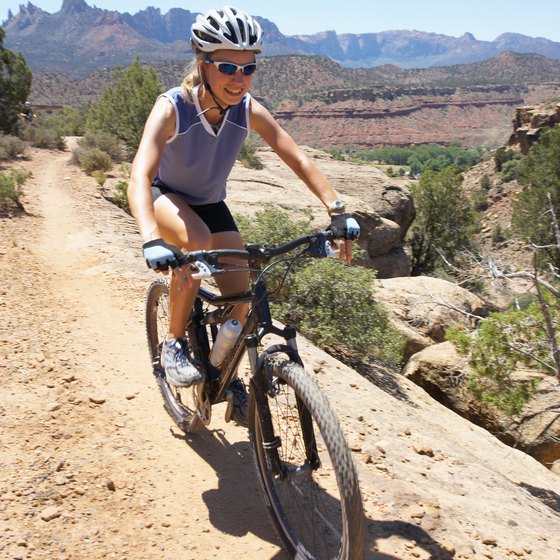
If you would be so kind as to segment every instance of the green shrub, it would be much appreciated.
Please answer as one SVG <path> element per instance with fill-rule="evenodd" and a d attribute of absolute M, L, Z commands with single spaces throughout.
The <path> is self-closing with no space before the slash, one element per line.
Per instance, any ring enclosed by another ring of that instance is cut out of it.
<path fill-rule="evenodd" d="M 255 143 L 251 139 L 247 139 L 244 143 L 239 154 L 237 159 L 246 167 L 252 169 L 262 169 L 263 165 L 262 163 L 256 154 L 256 147 Z"/>
<path fill-rule="evenodd" d="M 506 233 L 500 223 L 496 223 L 496 224 L 493 229 L 492 234 L 492 242 L 493 244 L 497 244 L 502 242 L 506 240 Z"/>
<path fill-rule="evenodd" d="M 273 205 L 266 205 L 263 210 L 255 212 L 254 216 L 238 215 L 235 218 L 242 236 L 245 242 L 257 242 L 269 246 L 271 246 L 284 243 L 292 239 L 309 234 L 311 231 L 311 216 L 310 212 L 302 212 L 302 218 L 298 219 L 292 218 L 287 212 Z"/>
<path fill-rule="evenodd" d="M 85 121 L 84 116 L 81 111 L 73 107 L 64 107 L 62 110 L 42 112 L 39 115 L 39 125 L 48 128 L 56 130 L 61 136 L 82 136 L 84 133 L 84 125 Z"/>
<path fill-rule="evenodd" d="M 79 150 L 77 156 L 80 167 L 88 174 L 92 174 L 96 171 L 104 172 L 110 170 L 113 164 L 110 155 L 98 148 L 89 148 L 84 150 Z"/>
<path fill-rule="evenodd" d="M 354 266 L 351 268 L 340 263 L 337 258 L 319 259 L 299 259 L 294 263 L 273 266 L 267 273 L 267 282 L 274 292 L 271 305 L 274 316 L 297 327 L 304 335 L 327 351 L 354 365 L 372 356 L 392 365 L 398 365 L 402 360 L 404 343 L 402 339 L 389 324 L 383 307 L 374 300 L 372 285 L 375 277 L 374 271 Z M 293 219 L 286 211 L 268 205 L 263 211 L 257 212 L 252 218 L 235 216 L 244 241 L 258 242 L 270 246 L 283 243 L 310 233 L 311 216 L 309 212 L 302 219 Z M 288 265 L 293 273 L 286 275 Z"/>
<path fill-rule="evenodd" d="M 67 147 L 65 141 L 59 133 L 55 129 L 38 126 L 28 126 L 24 132 L 24 139 L 32 145 L 32 146 L 43 149 L 50 149 L 63 150 Z"/>
<path fill-rule="evenodd" d="M 486 174 L 481 178 L 480 183 L 480 188 L 485 191 L 491 190 L 490 189 L 492 185 L 491 181 L 488 175 Z"/>
<path fill-rule="evenodd" d="M 488 200 L 487 191 L 481 189 L 474 192 L 472 196 L 472 201 L 474 209 L 479 212 L 487 210 L 489 205 Z"/>
<path fill-rule="evenodd" d="M 78 147 L 86 151 L 93 148 L 97 148 L 109 155 L 114 163 L 119 163 L 123 160 L 124 150 L 122 142 L 115 136 L 109 133 L 96 131 L 98 132 L 89 132 L 82 138 L 78 142 Z"/>
<path fill-rule="evenodd" d="M 416 216 L 408 235 L 411 254 L 411 275 L 432 275 L 436 269 L 448 262 L 458 264 L 464 249 L 473 249 L 474 243 L 473 234 L 477 228 L 477 217 L 467 196 L 462 187 L 463 177 L 449 166 L 440 172 L 424 171 L 417 185 L 412 185 L 411 189 L 416 209 Z"/>
<path fill-rule="evenodd" d="M 23 209 L 20 199 L 22 192 L 21 187 L 31 175 L 30 171 L 20 170 L 15 170 L 8 174 L 0 173 L 0 210 L 5 211 L 15 207 Z"/>
<path fill-rule="evenodd" d="M 335 258 L 314 261 L 297 273 L 289 292 L 280 304 L 272 306 L 281 320 L 296 325 L 301 332 L 313 342 L 332 354 L 344 360 L 349 358 L 350 362 L 367 361 L 368 357 L 373 357 L 393 366 L 398 366 L 402 362 L 404 342 L 402 338 L 388 322 L 387 314 L 383 306 L 374 299 L 373 282 L 375 278 L 375 271 L 357 267 L 348 267 Z"/>
<path fill-rule="evenodd" d="M 27 144 L 21 139 L 15 136 L 0 134 L 0 161 L 12 160 L 16 158 L 18 155 L 23 154 L 27 146 Z"/>
<path fill-rule="evenodd" d="M 131 214 L 127 193 L 128 187 L 128 182 L 120 181 L 115 185 L 111 200 L 115 205 L 122 209 L 129 214 Z"/>
<path fill-rule="evenodd" d="M 145 124 L 155 101 L 163 90 L 154 67 L 141 65 L 138 55 L 126 70 L 118 67 L 113 70 L 110 84 L 103 91 L 100 100 L 88 108 L 86 115 L 86 130 L 108 132 L 120 139 L 130 154 L 134 154 L 138 148 Z"/>
<path fill-rule="evenodd" d="M 496 150 L 494 157 L 495 167 L 498 172 L 501 172 L 505 163 L 512 161 L 517 161 L 522 159 L 523 155 L 519 151 L 505 148 L 506 147 L 501 147 Z"/>
<path fill-rule="evenodd" d="M 534 396 L 538 380 L 519 380 L 512 376 L 521 364 L 548 373 L 547 364 L 551 362 L 550 347 L 547 343 L 546 325 L 543 320 L 538 302 L 530 302 L 529 298 L 521 302 L 525 307 L 515 306 L 506 312 L 490 314 L 479 326 L 475 337 L 469 337 L 461 333 L 459 328 L 447 330 L 446 336 L 458 349 L 462 353 L 468 355 L 471 374 L 468 381 L 468 388 L 479 401 L 492 404 L 509 416 L 516 416 Z M 555 323 L 560 317 L 557 302 L 548 297 L 549 311 Z"/>
<path fill-rule="evenodd" d="M 501 179 L 505 182 L 509 182 L 518 178 L 518 171 L 520 160 L 516 159 L 511 160 L 503 163 L 500 175 Z"/>
<path fill-rule="evenodd" d="M 107 175 L 104 173 L 100 171 L 96 171 L 92 173 L 92 174 L 99 186 L 102 187 L 105 183 L 107 179 Z"/>
<path fill-rule="evenodd" d="M 525 310 L 529 308 L 533 304 L 537 303 L 537 296 L 533 293 L 528 292 L 517 295 L 513 301 L 508 305 L 508 310 Z"/>
<path fill-rule="evenodd" d="M 524 241 L 530 240 L 531 245 L 540 247 L 537 255 L 538 265 L 546 269 L 551 265 L 557 270 L 560 266 L 560 249 L 557 237 L 557 221 L 560 215 L 560 124 L 542 133 L 538 141 L 532 145 L 529 152 L 522 161 L 517 169 L 518 179 L 523 189 L 513 202 L 512 222 L 512 231 Z"/>

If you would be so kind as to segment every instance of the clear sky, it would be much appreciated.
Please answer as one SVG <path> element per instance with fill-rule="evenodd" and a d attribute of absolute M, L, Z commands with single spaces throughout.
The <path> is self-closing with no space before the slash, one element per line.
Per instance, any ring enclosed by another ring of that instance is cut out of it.
<path fill-rule="evenodd" d="M 476 39 L 491 41 L 504 32 L 520 33 L 532 37 L 541 37 L 560 42 L 560 2 L 556 0 L 434 0 L 272 0 L 224 0 L 220 2 L 173 0 L 86 0 L 89 6 L 134 14 L 148 6 L 159 7 L 164 14 L 171 8 L 178 7 L 194 12 L 204 12 L 209 9 L 231 4 L 252 14 L 264 17 L 276 24 L 284 35 L 309 34 L 330 30 L 340 33 L 362 33 L 392 30 L 415 30 L 438 33 L 457 37 L 466 32 L 472 33 Z M 18 12 L 20 4 L 27 4 L 29 0 L 3 0 L 0 10 L 0 20 L 5 21 L 10 8 L 14 14 Z M 63 0 L 31 0 L 32 4 L 50 13 L 59 12 Z"/>

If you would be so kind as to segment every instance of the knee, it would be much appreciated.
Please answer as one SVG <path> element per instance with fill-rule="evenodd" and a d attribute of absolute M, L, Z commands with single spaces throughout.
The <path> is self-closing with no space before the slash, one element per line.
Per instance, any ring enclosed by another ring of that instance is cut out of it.
<path fill-rule="evenodd" d="M 180 246 L 183 251 L 210 250 L 212 247 L 212 237 L 209 231 L 208 232 L 202 231 L 195 232 L 190 232 L 190 234 L 180 239 Z"/>

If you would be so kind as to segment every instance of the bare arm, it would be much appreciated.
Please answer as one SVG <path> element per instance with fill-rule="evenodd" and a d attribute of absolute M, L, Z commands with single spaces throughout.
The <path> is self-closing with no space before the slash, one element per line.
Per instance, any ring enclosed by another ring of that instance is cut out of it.
<path fill-rule="evenodd" d="M 251 126 L 263 139 L 309 188 L 327 208 L 339 197 L 329 181 L 317 167 L 305 154 L 288 133 L 278 124 L 269 111 L 252 98 L 251 103 Z"/>
<path fill-rule="evenodd" d="M 147 120 L 139 147 L 133 162 L 128 190 L 128 198 L 131 212 L 134 217 L 143 240 L 145 242 L 161 237 L 155 217 L 151 191 L 151 185 L 156 175 L 167 140 L 173 135 L 175 126 L 175 114 L 172 104 L 165 98 L 160 97 L 156 102 Z"/>

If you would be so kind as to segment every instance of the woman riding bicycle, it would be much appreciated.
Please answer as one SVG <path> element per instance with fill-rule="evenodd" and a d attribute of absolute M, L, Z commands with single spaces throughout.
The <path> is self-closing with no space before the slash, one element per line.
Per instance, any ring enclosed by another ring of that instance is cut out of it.
<path fill-rule="evenodd" d="M 344 213 L 345 208 L 330 183 L 263 106 L 248 94 L 252 75 L 257 68 L 256 55 L 261 52 L 263 33 L 259 24 L 245 12 L 232 7 L 226 7 L 198 16 L 191 28 L 191 43 L 195 55 L 181 86 L 169 90 L 157 99 L 149 117 L 133 164 L 128 193 L 130 207 L 144 242 L 143 253 L 149 267 L 165 274 L 170 266 L 174 268 L 170 283 L 170 327 L 162 352 L 162 363 L 169 385 L 186 387 L 202 382 L 203 376 L 193 363 L 185 336 L 185 322 L 191 311 L 199 286 L 186 267 L 176 267 L 177 247 L 184 251 L 223 248 L 243 250 L 243 243 L 234 220 L 226 204 L 226 182 L 244 141 L 252 130 L 256 131 L 322 202 L 331 216 L 331 228 L 340 239 L 340 256 L 349 262 L 351 255 L 351 240 L 360 235 L 357 221 Z M 217 286 L 224 295 L 247 289 L 249 277 L 241 272 L 216 277 Z M 234 421 L 246 424 L 246 392 L 241 380 L 236 380 L 231 386 L 234 396 Z M 245 322 L 246 306 L 236 306 L 230 317 Z"/>

